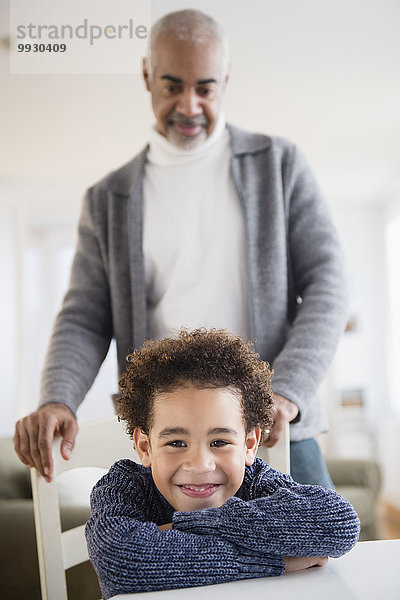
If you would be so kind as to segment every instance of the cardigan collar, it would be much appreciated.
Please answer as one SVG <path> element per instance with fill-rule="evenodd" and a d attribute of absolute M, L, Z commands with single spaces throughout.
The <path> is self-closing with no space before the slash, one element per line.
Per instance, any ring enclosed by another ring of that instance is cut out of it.
<path fill-rule="evenodd" d="M 149 150 L 148 143 L 139 154 L 133 159 L 122 167 L 106 176 L 101 183 L 109 190 L 118 194 L 129 195 L 132 189 L 144 175 L 144 171 L 147 154 Z M 237 156 L 245 154 L 253 154 L 264 150 L 270 146 L 271 142 L 271 137 L 261 134 L 248 132 L 231 124 L 227 123 L 226 127 L 231 138 L 232 152 L 232 156 Z"/>
<path fill-rule="evenodd" d="M 272 141 L 270 137 L 265 135 L 246 131 L 227 122 L 227 128 L 231 138 L 232 150 L 232 155 L 253 154 L 264 150 L 270 146 Z"/>

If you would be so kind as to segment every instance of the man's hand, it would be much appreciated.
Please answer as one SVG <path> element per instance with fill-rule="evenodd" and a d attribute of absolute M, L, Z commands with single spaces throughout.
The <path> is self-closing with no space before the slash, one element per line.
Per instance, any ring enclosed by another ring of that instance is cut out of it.
<path fill-rule="evenodd" d="M 273 447 L 279 440 L 283 432 L 286 423 L 289 423 L 296 418 L 299 412 L 297 405 L 280 395 L 274 393 L 272 394 L 274 401 L 274 424 L 272 429 L 268 435 L 264 432 L 263 446 L 268 447 Z"/>
<path fill-rule="evenodd" d="M 76 419 L 70 410 L 64 404 L 55 403 L 42 406 L 34 412 L 20 420 L 16 424 L 14 438 L 14 448 L 20 460 L 25 464 L 31 467 L 36 467 L 46 481 L 51 482 L 53 471 L 52 444 L 55 433 L 59 433 L 63 438 L 61 445 L 61 454 L 64 459 L 68 460 L 74 445 L 78 427 Z"/>
<path fill-rule="evenodd" d="M 303 570 L 312 567 L 321 567 L 327 564 L 328 560 L 328 557 L 294 557 L 284 556 L 285 573 Z"/>

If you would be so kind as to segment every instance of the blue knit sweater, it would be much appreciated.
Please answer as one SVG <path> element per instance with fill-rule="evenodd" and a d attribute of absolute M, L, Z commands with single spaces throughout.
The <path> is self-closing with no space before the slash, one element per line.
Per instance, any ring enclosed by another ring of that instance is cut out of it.
<path fill-rule="evenodd" d="M 253 465 L 246 468 L 243 482 L 238 492 L 221 507 L 189 512 L 176 512 L 158 491 L 152 479 L 151 470 L 129 460 L 121 460 L 96 484 L 91 495 L 92 515 L 86 526 L 86 536 L 90 559 L 97 573 L 104 600 L 117 594 L 214 584 L 241 579 L 280 575 L 285 572 L 283 556 L 325 556 L 338 557 L 351 549 L 359 537 L 359 520 L 352 506 L 336 492 L 316 486 L 298 485 L 292 478 L 273 469 L 257 457 Z M 171 530 L 161 531 L 157 526 L 170 522 L 174 524 Z"/>

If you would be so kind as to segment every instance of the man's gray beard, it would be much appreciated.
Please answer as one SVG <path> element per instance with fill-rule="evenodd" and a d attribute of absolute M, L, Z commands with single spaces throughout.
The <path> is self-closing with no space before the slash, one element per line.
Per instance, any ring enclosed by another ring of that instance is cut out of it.
<path fill-rule="evenodd" d="M 207 132 L 203 127 L 201 130 L 196 136 L 185 136 L 176 131 L 173 125 L 169 125 L 167 132 L 167 139 L 175 146 L 182 150 L 187 150 L 187 151 L 196 149 L 204 143 L 207 138 Z"/>

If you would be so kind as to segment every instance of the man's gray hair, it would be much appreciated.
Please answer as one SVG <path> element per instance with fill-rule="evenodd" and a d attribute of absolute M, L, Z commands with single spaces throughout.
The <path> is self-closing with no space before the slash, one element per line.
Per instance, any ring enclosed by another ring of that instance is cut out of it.
<path fill-rule="evenodd" d="M 220 41 L 222 48 L 222 72 L 223 76 L 227 75 L 229 63 L 229 46 L 226 34 L 220 25 L 211 17 L 200 11 L 192 9 L 186 9 L 170 13 L 159 19 L 151 28 L 148 44 L 148 53 L 146 59 L 146 66 L 150 79 L 152 74 L 152 57 L 156 44 L 160 38 L 173 38 L 193 44 L 197 43 L 204 44 L 213 41 Z"/>

